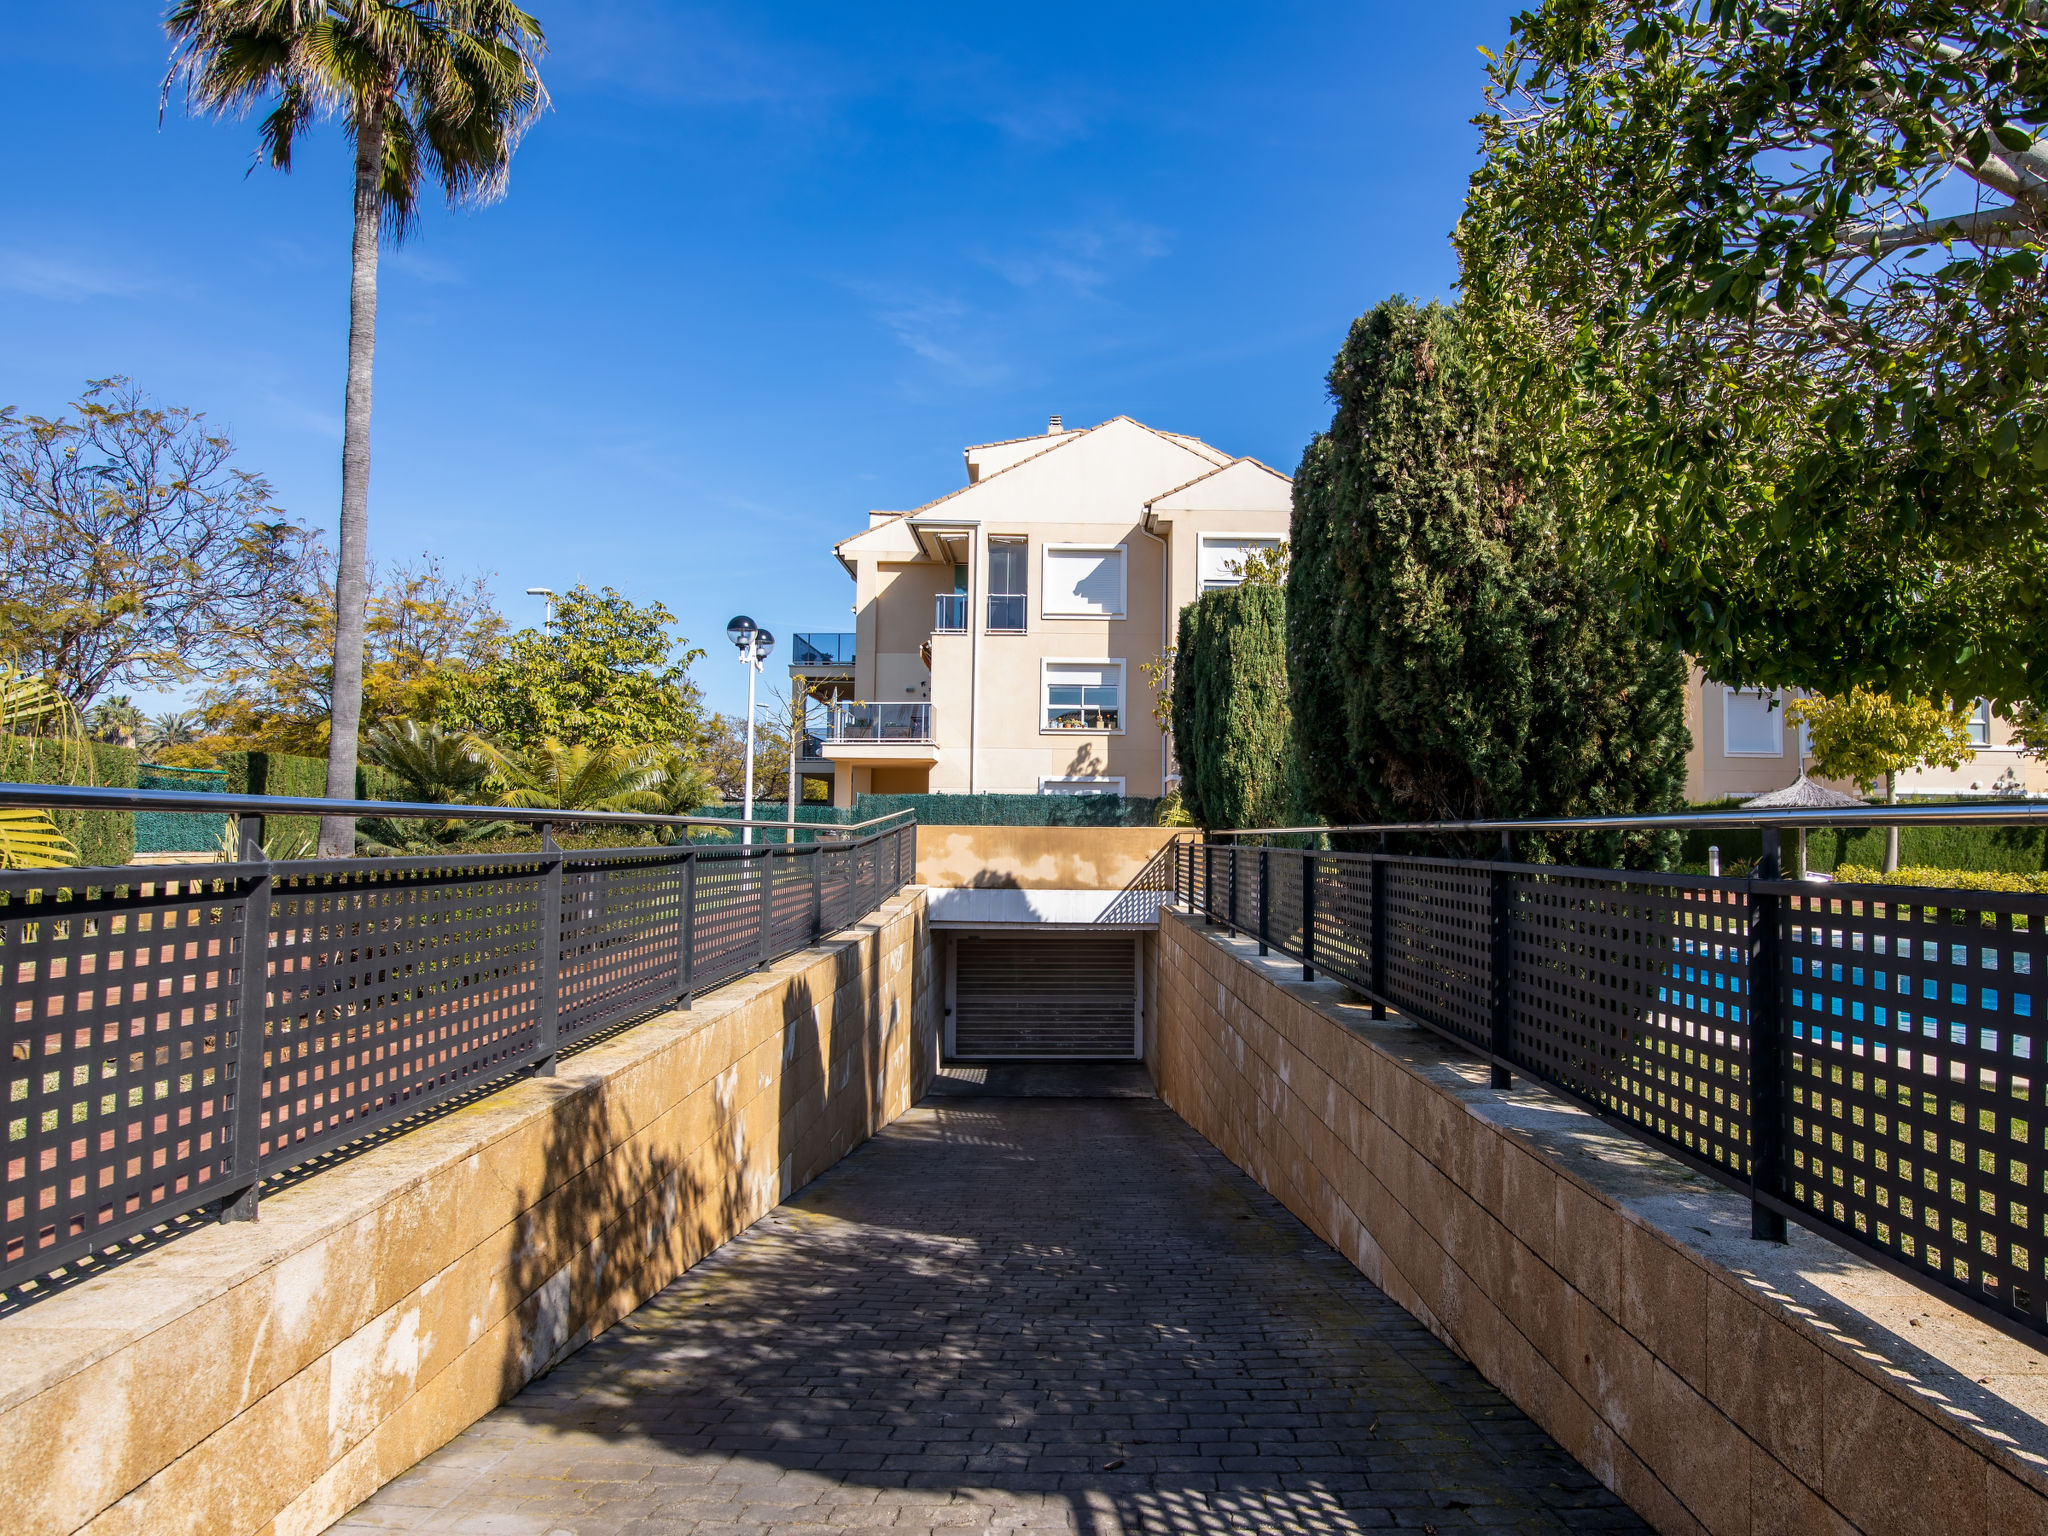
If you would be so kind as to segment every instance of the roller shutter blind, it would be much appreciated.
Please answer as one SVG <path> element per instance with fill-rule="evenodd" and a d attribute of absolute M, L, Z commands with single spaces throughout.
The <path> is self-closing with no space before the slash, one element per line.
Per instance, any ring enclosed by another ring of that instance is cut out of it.
<path fill-rule="evenodd" d="M 953 1014 L 949 1030 L 949 1055 L 961 1059 L 1084 1058 L 1136 1059 L 1140 1054 L 1136 942 L 1130 934 L 964 934 L 954 935 Z"/>

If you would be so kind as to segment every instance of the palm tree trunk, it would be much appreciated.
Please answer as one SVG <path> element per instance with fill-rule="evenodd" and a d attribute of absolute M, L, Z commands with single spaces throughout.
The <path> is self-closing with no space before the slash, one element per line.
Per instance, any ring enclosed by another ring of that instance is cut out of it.
<path fill-rule="evenodd" d="M 367 583 L 367 496 L 370 467 L 370 436 L 384 140 L 384 109 L 381 100 L 357 128 L 352 276 L 336 594 L 336 616 L 326 794 L 337 799 L 354 799 L 361 711 Z M 320 857 L 348 857 L 354 853 L 354 818 L 333 816 L 321 819 Z"/>
<path fill-rule="evenodd" d="M 1900 857 L 1900 831 L 1897 824 L 1886 827 L 1886 848 L 1884 869 L 1888 873 L 1898 870 Z M 1886 798 L 1888 804 L 1896 804 L 1896 774 L 1888 772 L 1886 776 Z"/>

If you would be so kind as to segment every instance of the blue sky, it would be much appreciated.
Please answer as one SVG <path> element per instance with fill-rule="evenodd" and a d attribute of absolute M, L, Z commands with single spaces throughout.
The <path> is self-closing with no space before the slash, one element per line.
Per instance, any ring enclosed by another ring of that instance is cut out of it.
<path fill-rule="evenodd" d="M 1473 161 L 1483 45 L 1498 46 L 1512 8 L 1502 5 L 694 7 L 646 0 L 532 0 L 553 48 L 544 72 L 555 103 L 519 152 L 507 200 L 478 212 L 435 211 L 383 267 L 371 499 L 373 557 L 439 554 L 453 570 L 487 573 L 515 623 L 539 620 L 527 586 L 608 585 L 675 610 L 680 632 L 711 651 L 696 671 L 714 707 L 734 709 L 745 684 L 721 629 L 741 609 L 777 631 L 850 628 L 851 585 L 828 551 L 872 509 L 910 507 L 962 482 L 961 445 L 1127 414 L 1290 469 L 1329 413 L 1321 380 L 1351 318 L 1389 292 L 1449 297 L 1456 269 L 1447 241 Z M 330 529 L 336 514 L 348 260 L 347 163 L 340 133 L 322 130 L 290 176 L 249 168 L 252 126 L 156 116 L 165 53 L 155 0 L 77 0 L 62 6 L 13 5 L 0 38 L 0 126 L 12 146 L 0 191 L 0 403 L 52 414 L 90 377 L 125 372 L 163 401 L 204 409 L 301 520 Z"/>

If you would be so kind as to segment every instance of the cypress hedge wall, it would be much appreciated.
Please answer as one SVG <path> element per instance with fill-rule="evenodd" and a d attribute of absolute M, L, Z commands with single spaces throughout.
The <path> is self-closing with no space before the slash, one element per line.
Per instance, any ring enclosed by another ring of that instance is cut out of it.
<path fill-rule="evenodd" d="M 1276 585 L 1245 585 L 1207 592 L 1180 612 L 1172 691 L 1173 734 L 1184 806 L 1200 825 L 1211 828 L 1249 828 L 1288 825 L 1294 820 L 1295 794 L 1286 640 L 1286 593 Z"/>
<path fill-rule="evenodd" d="M 920 825 L 995 826 L 1151 826 L 1158 802 L 1157 798 L 1108 795 L 968 794 L 858 794 L 850 820 L 860 822 L 906 810 L 913 811 Z"/>
<path fill-rule="evenodd" d="M 57 811 L 53 817 L 59 829 L 79 850 L 81 865 L 89 867 L 119 866 L 131 862 L 135 848 L 131 814 L 124 812 L 87 812 Z M 63 750 L 47 739 L 0 734 L 0 779 L 17 783 L 68 784 L 80 781 L 75 758 L 67 759 Z M 93 782 L 103 787 L 136 788 L 139 755 L 131 749 L 98 742 L 90 743 Z"/>
<path fill-rule="evenodd" d="M 1330 428 L 1306 450 L 1295 484 L 1287 610 L 1291 703 L 1305 809 L 1333 823 L 1653 812 L 1681 805 L 1686 748 L 1683 660 L 1633 634 L 1604 580 L 1571 538 L 1551 489 L 1530 466 L 1526 431 L 1508 431 L 1469 368 L 1457 310 L 1392 298 L 1356 321 L 1328 376 L 1336 408 Z M 1677 855 L 1675 837 L 1609 836 L 1527 841 L 1526 856 L 1657 865 Z"/>

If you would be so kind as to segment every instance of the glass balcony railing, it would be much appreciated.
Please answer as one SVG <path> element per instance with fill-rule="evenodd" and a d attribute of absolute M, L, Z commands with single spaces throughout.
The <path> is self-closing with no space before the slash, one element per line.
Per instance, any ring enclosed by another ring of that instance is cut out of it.
<path fill-rule="evenodd" d="M 860 703 L 835 705 L 831 711 L 825 742 L 830 743 L 895 742 L 932 742 L 930 703 Z"/>
<path fill-rule="evenodd" d="M 1026 628 L 1026 594 L 991 594 L 988 598 L 988 631 L 1023 632 Z"/>
<path fill-rule="evenodd" d="M 793 637 L 792 665 L 800 667 L 817 666 L 852 666 L 856 658 L 856 634 L 848 632 L 798 632 Z"/>
<path fill-rule="evenodd" d="M 940 594 L 936 596 L 933 629 L 935 633 L 965 633 L 967 626 L 967 597 L 965 593 L 954 592 Z"/>

